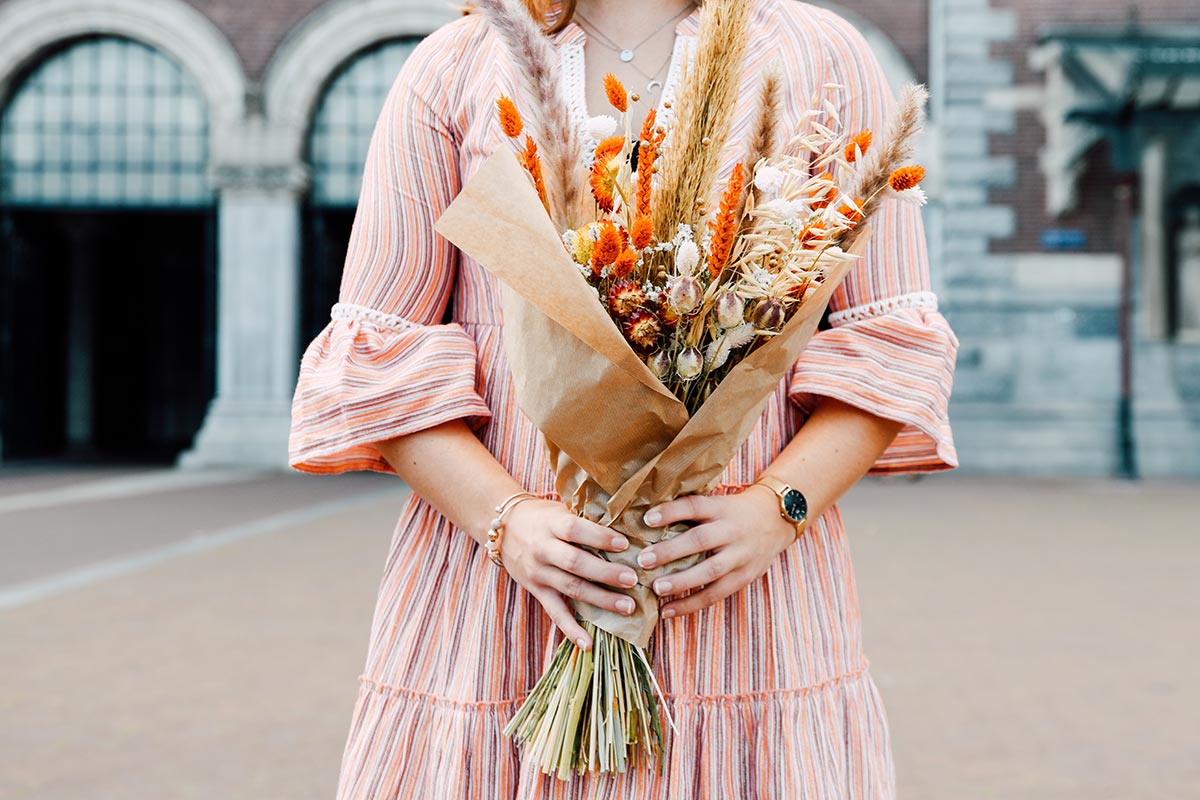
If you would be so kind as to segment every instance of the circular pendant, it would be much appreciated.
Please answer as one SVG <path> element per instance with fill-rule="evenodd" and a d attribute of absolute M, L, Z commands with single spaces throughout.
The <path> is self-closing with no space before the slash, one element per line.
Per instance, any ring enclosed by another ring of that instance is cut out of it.
<path fill-rule="evenodd" d="M 627 49 L 621 51 L 619 56 L 621 61 L 627 63 L 632 61 L 635 56 L 634 51 Z"/>

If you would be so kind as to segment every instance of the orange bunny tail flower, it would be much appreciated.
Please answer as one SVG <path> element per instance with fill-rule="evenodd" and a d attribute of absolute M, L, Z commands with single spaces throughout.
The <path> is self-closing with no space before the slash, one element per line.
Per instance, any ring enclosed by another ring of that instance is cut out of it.
<path fill-rule="evenodd" d="M 653 245 L 654 231 L 652 220 L 647 216 L 639 216 L 635 221 L 632 230 L 632 242 L 634 247 L 638 250 L 643 250 Z"/>
<path fill-rule="evenodd" d="M 653 183 L 652 183 L 659 147 L 663 141 L 656 132 L 656 109 L 651 109 L 645 119 L 640 135 L 638 149 L 638 167 L 636 193 L 636 202 L 637 214 L 642 217 L 650 217 L 650 207 Z"/>
<path fill-rule="evenodd" d="M 615 181 L 620 164 L 619 157 L 625 145 L 624 136 L 615 136 L 604 140 L 596 147 L 590 180 L 593 195 L 598 205 L 603 211 L 612 213 L 614 207 L 614 197 Z"/>
<path fill-rule="evenodd" d="M 860 154 L 865 155 L 869 149 L 873 141 L 873 132 L 869 129 L 864 129 L 854 136 L 847 145 L 844 153 L 844 157 L 847 162 L 854 163 Z"/>
<path fill-rule="evenodd" d="M 506 136 L 513 138 L 519 137 L 523 130 L 523 122 L 520 114 L 513 100 L 502 94 L 497 101 L 497 107 L 502 128 Z"/>
<path fill-rule="evenodd" d="M 719 211 L 710 225 L 711 236 L 709 250 L 708 270 L 714 281 L 726 266 L 732 246 L 737 221 L 735 217 L 740 204 L 744 181 L 744 166 L 739 162 L 734 168 L 720 203 Z"/>
<path fill-rule="evenodd" d="M 613 107 L 622 113 L 628 112 L 628 97 L 626 89 L 619 79 L 611 72 L 606 74 L 603 80 L 605 90 L 608 100 Z"/>
<path fill-rule="evenodd" d="M 863 218 L 863 214 L 862 210 L 863 204 L 863 200 L 856 200 L 851 204 L 844 204 L 837 209 L 838 213 L 846 218 L 851 225 L 857 225 Z"/>
<path fill-rule="evenodd" d="M 612 265 L 622 252 L 623 244 L 619 229 L 613 222 L 606 220 L 601 222 L 599 236 L 592 248 L 591 266 L 594 274 L 599 275 L 605 267 Z"/>
<path fill-rule="evenodd" d="M 626 248 L 617 258 L 614 263 L 613 270 L 614 275 L 618 278 L 624 278 L 631 274 L 637 262 L 637 254 L 632 250 Z"/>
<path fill-rule="evenodd" d="M 534 186 L 543 205 L 549 214 L 549 204 L 542 169 L 541 161 L 537 146 L 532 137 L 527 136 L 524 149 L 521 155 L 521 161 L 533 180 Z"/>
<path fill-rule="evenodd" d="M 892 189 L 897 192 L 903 192 L 917 187 L 926 175 L 926 171 L 923 167 L 914 165 L 899 168 L 893 171 L 889 179 L 889 183 Z"/>

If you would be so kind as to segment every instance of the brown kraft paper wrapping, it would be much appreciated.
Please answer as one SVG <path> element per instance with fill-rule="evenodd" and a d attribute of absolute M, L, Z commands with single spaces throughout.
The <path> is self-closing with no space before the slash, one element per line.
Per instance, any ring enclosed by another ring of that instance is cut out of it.
<path fill-rule="evenodd" d="M 734 367 L 693 417 L 630 348 L 567 252 L 516 156 L 502 149 L 488 159 L 437 222 L 437 231 L 503 282 L 504 338 L 519 406 L 545 437 L 562 499 L 575 512 L 620 531 L 632 544 L 625 552 L 603 554 L 607 559 L 633 567 L 639 573 L 639 584 L 626 592 L 638 604 L 634 615 L 625 616 L 582 603 L 572 603 L 580 617 L 633 644 L 646 648 L 658 619 L 658 600 L 650 587 L 658 576 L 682 570 L 700 559 L 692 556 L 649 571 L 638 567 L 636 557 L 646 546 L 686 530 L 685 526 L 653 530 L 642 523 L 643 512 L 660 501 L 708 491 L 756 425 L 766 403 L 814 333 L 831 296 L 854 262 L 834 264 L 819 289 L 808 297 L 779 335 L 771 338 Z M 854 251 L 861 252 L 869 237 L 861 236 Z"/>

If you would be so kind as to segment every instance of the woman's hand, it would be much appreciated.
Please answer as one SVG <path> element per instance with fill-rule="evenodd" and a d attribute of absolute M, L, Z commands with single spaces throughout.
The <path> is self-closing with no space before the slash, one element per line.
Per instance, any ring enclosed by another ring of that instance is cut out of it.
<path fill-rule="evenodd" d="M 538 600 L 560 630 L 584 649 L 591 649 L 591 639 L 577 620 L 566 598 L 572 598 L 622 614 L 632 614 L 636 605 L 631 597 L 603 588 L 601 584 L 621 588 L 630 588 L 637 583 L 637 575 L 628 567 L 609 562 L 583 549 L 580 544 L 604 551 L 619 552 L 628 548 L 628 541 L 617 532 L 574 515 L 562 503 L 545 500 L 528 500 L 517 505 L 507 515 L 500 555 L 509 574 Z"/>
<path fill-rule="evenodd" d="M 663 618 L 692 613 L 722 600 L 745 587 L 765 573 L 775 558 L 795 541 L 795 527 L 781 516 L 777 497 L 766 486 L 752 485 L 740 493 L 722 496 L 686 496 L 650 509 L 645 516 L 645 524 L 658 528 L 682 521 L 696 522 L 696 527 L 669 540 L 657 543 L 643 550 L 638 559 L 643 568 L 656 567 L 689 555 L 711 552 L 709 556 L 688 569 L 657 579 L 652 588 L 661 597 L 666 598 L 701 587 L 705 587 L 685 598 L 669 602 L 660 609 Z"/>

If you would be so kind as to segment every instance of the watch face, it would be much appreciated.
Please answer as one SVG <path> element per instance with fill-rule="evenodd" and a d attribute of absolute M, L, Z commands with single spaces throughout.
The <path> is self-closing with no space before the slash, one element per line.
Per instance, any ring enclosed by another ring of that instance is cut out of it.
<path fill-rule="evenodd" d="M 808 511 L 807 500 L 801 492 L 795 489 L 791 489 L 783 494 L 782 501 L 782 507 L 785 514 L 790 520 L 796 523 L 805 521 Z"/>

